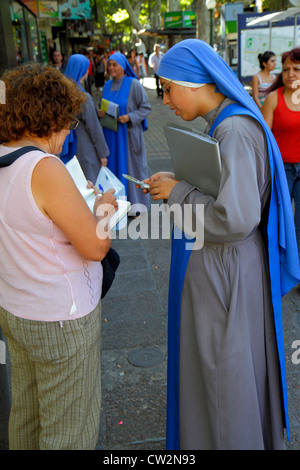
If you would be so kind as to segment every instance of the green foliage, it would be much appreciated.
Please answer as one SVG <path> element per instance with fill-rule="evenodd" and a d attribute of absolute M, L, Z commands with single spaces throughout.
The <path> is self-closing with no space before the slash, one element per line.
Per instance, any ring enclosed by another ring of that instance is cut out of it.
<path fill-rule="evenodd" d="M 264 0 L 262 4 L 263 11 L 279 11 L 284 10 L 289 7 L 290 7 L 289 2 L 288 0 Z"/>
<path fill-rule="evenodd" d="M 125 26 L 128 23 L 126 15 L 123 16 L 125 17 L 121 20 L 122 11 L 126 11 L 122 0 L 92 0 L 92 3 L 96 2 L 97 6 L 98 15 L 101 14 L 103 20 L 98 23 L 103 25 L 104 21 L 106 26 L 107 30 L 115 29 L 114 22 L 113 18 L 118 18 L 117 23 L 125 22 Z M 139 19 L 142 24 L 146 24 L 149 20 L 150 15 L 149 13 L 153 10 L 156 0 L 129 0 L 134 8 L 134 4 L 140 3 L 141 6 Z M 180 8 L 183 10 L 187 10 L 191 9 L 191 5 L 193 2 L 193 0 L 179 0 Z M 167 0 L 161 0 L 161 12 L 163 13 L 167 11 Z"/>
<path fill-rule="evenodd" d="M 184 10 L 191 10 L 191 5 L 193 2 L 193 0 L 179 0 L 179 4 L 181 9 Z"/>

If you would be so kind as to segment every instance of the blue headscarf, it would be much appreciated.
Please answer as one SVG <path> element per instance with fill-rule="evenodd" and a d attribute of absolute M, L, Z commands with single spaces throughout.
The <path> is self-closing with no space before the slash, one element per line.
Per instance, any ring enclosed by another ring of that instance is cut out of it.
<path fill-rule="evenodd" d="M 157 75 L 174 80 L 198 83 L 216 84 L 221 93 L 232 100 L 240 103 L 260 118 L 262 119 L 261 113 L 251 97 L 245 90 L 240 82 L 234 73 L 219 55 L 215 52 L 213 48 L 203 41 L 196 39 L 187 39 L 178 43 L 169 50 L 162 58 Z"/>
<path fill-rule="evenodd" d="M 85 75 L 89 68 L 89 59 L 83 55 L 81 54 L 74 54 L 69 58 L 68 63 L 65 72 L 65 77 L 70 78 L 75 81 L 81 90 L 83 90 L 83 89 L 80 83 L 81 78 Z"/>
<path fill-rule="evenodd" d="M 124 54 L 118 52 L 114 52 L 109 58 L 108 61 L 111 60 L 113 60 L 119 64 L 122 68 L 127 76 L 132 77 L 137 79 L 137 76 L 132 69 L 129 63 Z"/>
<path fill-rule="evenodd" d="M 85 75 L 89 68 L 89 59 L 81 54 L 74 54 L 69 58 L 67 66 L 65 72 L 65 76 L 75 81 L 80 90 L 85 92 L 85 91 L 80 82 L 81 78 Z M 76 154 L 77 150 L 77 139 L 76 132 L 71 130 L 69 135 L 65 139 L 61 154 L 60 155 L 61 160 L 66 164 Z"/>

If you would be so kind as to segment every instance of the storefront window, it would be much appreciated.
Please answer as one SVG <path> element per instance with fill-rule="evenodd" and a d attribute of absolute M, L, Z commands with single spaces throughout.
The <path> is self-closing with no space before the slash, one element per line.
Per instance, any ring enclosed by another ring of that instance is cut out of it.
<path fill-rule="evenodd" d="M 25 21 L 27 25 L 28 31 L 28 43 L 31 60 L 39 62 L 41 59 L 40 54 L 40 50 L 37 25 L 36 17 L 32 14 L 26 9 L 24 7 L 25 17 Z"/>
<path fill-rule="evenodd" d="M 13 34 L 16 52 L 17 63 L 20 64 L 29 60 L 29 54 L 27 42 L 26 30 L 24 16 L 23 8 L 20 4 L 15 1 L 11 1 L 11 7 L 10 5 L 13 30 Z"/>
<path fill-rule="evenodd" d="M 20 64 L 29 60 L 37 61 L 41 61 L 40 48 L 38 34 L 37 21 L 35 16 L 21 4 L 17 1 L 11 0 L 10 5 L 14 39 L 16 51 L 17 64 Z"/>

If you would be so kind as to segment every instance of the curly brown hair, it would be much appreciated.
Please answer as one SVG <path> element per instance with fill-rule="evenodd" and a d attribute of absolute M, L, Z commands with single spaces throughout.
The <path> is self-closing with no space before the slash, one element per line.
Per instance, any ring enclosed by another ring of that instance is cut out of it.
<path fill-rule="evenodd" d="M 30 63 L 5 71 L 1 79 L 5 84 L 5 104 L 0 104 L 0 143 L 8 142 L 12 140 L 18 140 L 26 134 L 39 137 L 50 137 L 53 132 L 58 132 L 63 129 L 68 127 L 69 123 L 81 112 L 81 105 L 85 102 L 86 98 L 85 93 L 80 90 L 74 81 L 67 78 L 58 70 L 53 67 L 45 66 L 41 64 L 31 63 Z"/>

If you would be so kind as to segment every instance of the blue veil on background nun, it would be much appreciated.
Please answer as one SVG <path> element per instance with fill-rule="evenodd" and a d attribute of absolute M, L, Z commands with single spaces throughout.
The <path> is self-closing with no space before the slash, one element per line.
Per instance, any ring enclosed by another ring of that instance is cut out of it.
<path fill-rule="evenodd" d="M 126 193 L 128 195 L 128 181 L 121 176 L 128 173 L 128 156 L 127 123 L 118 123 L 118 131 L 116 132 L 107 128 L 103 128 L 104 135 L 108 146 L 110 150 L 110 153 L 107 166 L 117 177 L 124 185 Z M 123 115 L 127 113 L 127 104 L 132 81 L 137 78 L 124 54 L 117 52 L 111 54 L 107 62 L 109 65 L 109 61 L 114 61 L 120 65 L 124 71 L 124 77 L 120 88 L 118 91 L 112 90 L 113 80 L 107 81 L 105 85 L 102 98 L 115 103 L 119 105 L 119 116 Z M 146 118 L 141 123 L 144 132 L 148 128 Z"/>
<path fill-rule="evenodd" d="M 127 59 L 124 54 L 117 52 L 115 52 L 109 57 L 108 62 L 109 60 L 113 60 L 115 61 L 121 66 L 124 71 L 126 76 L 138 79 L 137 75 L 135 73 L 131 67 Z M 145 132 L 148 128 L 147 119 L 142 120 L 142 127 Z M 123 112 L 126 113 L 126 110 Z"/>
<path fill-rule="evenodd" d="M 201 83 L 214 83 L 219 91 L 238 104 L 226 106 L 224 112 L 231 107 L 231 114 L 248 114 L 260 122 L 266 135 L 271 175 L 271 193 L 268 222 L 266 229 L 269 267 L 277 344 L 281 374 L 286 427 L 288 432 L 288 416 L 282 320 L 282 311 L 281 298 L 299 282 L 299 264 L 292 208 L 282 158 L 274 137 L 257 106 L 229 67 L 217 53 L 206 43 L 197 39 L 187 39 L 176 44 L 163 56 L 158 71 L 159 76 L 167 79 L 186 82 Z M 170 275 L 169 318 L 172 314 L 172 321 L 169 321 L 169 346 L 172 359 L 168 365 L 168 400 L 167 427 L 167 447 L 175 449 L 179 442 L 179 436 L 171 430 L 178 427 L 178 416 L 179 404 L 177 391 L 179 382 L 178 373 L 179 357 L 179 330 L 181 292 L 186 269 L 190 253 L 183 254 L 180 248 L 175 246 L 172 250 L 172 257 Z M 221 120 L 220 114 L 211 130 L 211 134 Z"/>
<path fill-rule="evenodd" d="M 70 57 L 65 72 L 65 76 L 75 81 L 77 85 L 81 90 L 85 92 L 85 91 L 80 82 L 81 78 L 85 75 L 88 70 L 89 66 L 89 60 L 84 55 L 80 54 L 75 54 Z M 77 139 L 75 131 L 71 130 L 69 135 L 66 138 L 60 156 L 61 160 L 66 164 L 77 152 Z"/>
<path fill-rule="evenodd" d="M 89 59 L 83 55 L 81 54 L 74 54 L 69 58 L 68 63 L 65 72 L 65 77 L 70 78 L 76 82 L 79 88 L 83 91 L 85 91 L 80 83 L 81 78 L 85 75 L 89 68 Z"/>

